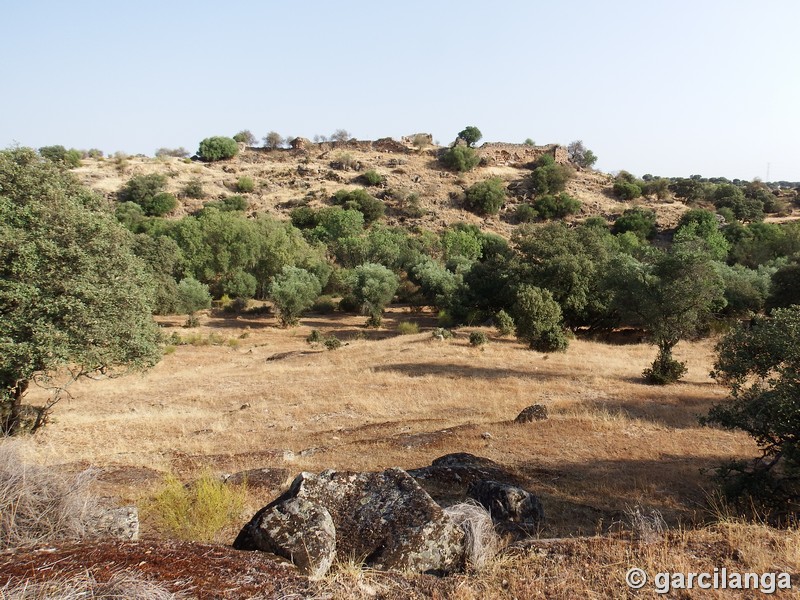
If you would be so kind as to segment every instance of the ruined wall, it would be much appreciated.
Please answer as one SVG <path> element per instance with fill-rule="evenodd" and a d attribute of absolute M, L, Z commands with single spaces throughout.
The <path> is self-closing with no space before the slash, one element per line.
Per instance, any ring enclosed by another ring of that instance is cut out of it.
<path fill-rule="evenodd" d="M 534 146 L 523 144 L 493 143 L 486 143 L 477 148 L 477 153 L 482 159 L 490 164 L 501 166 L 523 166 L 536 160 L 544 154 L 550 154 L 558 164 L 565 164 L 569 162 L 566 148 L 557 144 L 552 144 L 544 146 Z"/>

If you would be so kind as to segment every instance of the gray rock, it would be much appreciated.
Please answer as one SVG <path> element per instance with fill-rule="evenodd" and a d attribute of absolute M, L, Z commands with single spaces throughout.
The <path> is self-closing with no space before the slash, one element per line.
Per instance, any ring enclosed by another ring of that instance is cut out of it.
<path fill-rule="evenodd" d="M 263 550 L 289 557 L 301 556 L 298 566 L 305 564 L 308 572 L 320 577 L 327 570 L 330 536 L 323 525 L 325 512 L 331 517 L 334 528 L 335 557 L 343 561 L 355 559 L 374 569 L 398 569 L 422 572 L 450 572 L 463 566 L 464 533 L 406 472 L 400 469 L 390 469 L 379 473 L 361 473 L 326 471 L 320 474 L 302 473 L 296 477 L 288 491 L 257 513 L 242 530 L 234 543 L 235 548 L 245 550 Z M 304 543 L 307 550 L 305 555 L 298 554 L 298 549 Z"/>
<path fill-rule="evenodd" d="M 491 515 L 497 529 L 507 532 L 516 533 L 533 533 L 544 520 L 544 510 L 538 498 L 522 488 L 490 480 L 476 481 L 469 487 L 468 496 L 477 501 L 487 509 Z"/>
<path fill-rule="evenodd" d="M 139 527 L 138 510 L 136 506 L 128 506 L 111 508 L 98 506 L 92 509 L 85 520 L 85 534 L 90 537 L 113 538 L 124 540 L 139 540 Z"/>
<path fill-rule="evenodd" d="M 437 503 L 443 506 L 448 506 L 464 501 L 467 497 L 467 492 L 470 485 L 480 480 L 492 480 L 505 482 L 515 485 L 522 485 L 520 478 L 492 460 L 467 453 L 453 453 L 435 459 L 430 466 L 407 471 Z"/>
<path fill-rule="evenodd" d="M 516 423 L 526 423 L 536 421 L 544 420 L 548 419 L 548 414 L 547 409 L 544 405 L 538 404 L 529 406 L 522 410 L 515 420 Z"/>

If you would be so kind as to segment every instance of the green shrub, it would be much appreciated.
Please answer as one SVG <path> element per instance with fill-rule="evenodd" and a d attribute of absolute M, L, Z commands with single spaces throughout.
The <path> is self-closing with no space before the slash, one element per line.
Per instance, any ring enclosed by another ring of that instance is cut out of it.
<path fill-rule="evenodd" d="M 176 307 L 179 313 L 191 315 L 199 310 L 210 308 L 211 304 L 211 298 L 208 286 L 191 277 L 188 277 L 181 280 L 177 287 Z"/>
<path fill-rule="evenodd" d="M 158 217 L 162 216 L 177 208 L 178 202 L 174 195 L 167 192 L 160 192 L 153 197 L 150 202 L 144 204 L 143 207 L 146 215 Z"/>
<path fill-rule="evenodd" d="M 641 239 L 650 239 L 655 236 L 656 230 L 656 214 L 653 210 L 642 207 L 635 207 L 625 210 L 623 213 L 615 222 L 612 229 L 612 233 L 617 234 L 628 232 L 632 232 Z"/>
<path fill-rule="evenodd" d="M 370 169 L 363 174 L 362 178 L 367 185 L 374 186 L 380 185 L 384 183 L 385 177 L 373 169 Z"/>
<path fill-rule="evenodd" d="M 342 346 L 342 342 L 333 334 L 329 335 L 331 336 L 326 337 L 323 343 L 327 350 L 336 350 Z"/>
<path fill-rule="evenodd" d="M 496 177 L 493 177 L 482 182 L 476 183 L 467 189 L 465 197 L 465 205 L 468 209 L 477 214 L 486 215 L 493 215 L 498 213 L 506 198 L 506 190 L 502 180 Z"/>
<path fill-rule="evenodd" d="M 322 333 L 317 329 L 313 329 L 309 335 L 306 339 L 307 343 L 312 344 L 321 343 L 324 341 L 324 337 Z"/>
<path fill-rule="evenodd" d="M 193 178 L 184 185 L 182 192 L 185 197 L 196 199 L 202 199 L 206 195 L 204 191 L 202 182 L 198 178 Z"/>
<path fill-rule="evenodd" d="M 232 158 L 238 154 L 238 144 L 234 139 L 222 136 L 214 136 L 202 140 L 199 146 L 198 155 L 201 160 L 208 162 L 212 162 Z"/>
<path fill-rule="evenodd" d="M 247 176 L 243 176 L 238 179 L 236 186 L 236 191 L 243 193 L 250 193 L 254 191 L 255 187 L 255 182 L 251 177 Z"/>
<path fill-rule="evenodd" d="M 339 190 L 334 197 L 334 201 L 338 204 L 343 205 L 346 210 L 356 210 L 362 214 L 364 219 L 364 223 L 368 225 L 380 219 L 385 214 L 385 204 L 381 201 L 367 193 L 364 189 L 359 188 L 352 190 Z"/>
<path fill-rule="evenodd" d="M 236 522 L 241 518 L 241 513 L 245 506 L 247 495 L 245 485 L 228 485 L 210 473 L 205 473 L 195 482 L 185 485 L 173 475 L 167 475 L 160 490 L 145 506 L 144 513 L 152 518 L 159 526 L 180 539 L 210 543 L 223 528 Z"/>
<path fill-rule="evenodd" d="M 515 330 L 515 326 L 513 318 L 506 311 L 502 309 L 496 313 L 494 320 L 495 327 L 500 335 L 505 336 L 512 334 Z"/>
<path fill-rule="evenodd" d="M 592 151 L 586 148 L 581 140 L 577 140 L 570 143 L 567 147 L 568 156 L 572 162 L 583 168 L 591 168 L 597 160 L 597 158 Z"/>
<path fill-rule="evenodd" d="M 356 313 L 360 311 L 361 306 L 359 302 L 354 295 L 350 294 L 346 294 L 340 301 L 338 305 L 338 309 L 342 312 L 349 313 Z"/>
<path fill-rule="evenodd" d="M 42 157 L 55 163 L 63 165 L 72 168 L 79 167 L 81 163 L 82 153 L 74 149 L 67 150 L 64 146 L 58 145 L 41 147 L 38 152 Z"/>
<path fill-rule="evenodd" d="M 413 322 L 400 322 L 397 327 L 397 332 L 401 335 L 406 335 L 415 334 L 419 333 L 419 327 L 417 323 Z"/>
<path fill-rule="evenodd" d="M 147 175 L 138 175 L 130 178 L 122 188 L 118 191 L 118 200 L 121 202 L 132 202 L 137 204 L 142 207 L 148 216 L 153 215 L 148 210 L 148 206 L 152 205 L 153 198 L 158 194 L 164 191 L 167 181 L 166 176 L 159 174 L 149 174 Z"/>
<path fill-rule="evenodd" d="M 474 331 L 470 333 L 469 340 L 470 345 L 474 347 L 480 347 L 488 343 L 488 338 L 486 334 L 482 331 Z"/>
<path fill-rule="evenodd" d="M 536 212 L 544 219 L 550 219 L 563 218 L 569 215 L 579 212 L 581 207 L 581 202 L 564 192 L 557 195 L 545 195 L 535 200 L 533 206 Z"/>
<path fill-rule="evenodd" d="M 659 354 L 659 356 L 653 363 L 650 368 L 645 369 L 642 374 L 647 382 L 656 385 L 666 385 L 674 383 L 681 379 L 685 375 L 688 370 L 685 363 L 675 360 L 670 357 L 666 357 Z"/>
<path fill-rule="evenodd" d="M 564 190 L 567 182 L 574 176 L 574 171 L 565 165 L 556 164 L 552 156 L 545 154 L 536 161 L 536 166 L 528 178 L 528 185 L 533 192 L 538 195 L 549 194 L 555 194 Z"/>
<path fill-rule="evenodd" d="M 530 203 L 525 203 L 518 205 L 515 209 L 515 217 L 518 222 L 523 223 L 529 223 L 535 221 L 539 216 L 538 212 Z"/>
<path fill-rule="evenodd" d="M 480 159 L 475 150 L 470 147 L 461 145 L 457 145 L 445 151 L 441 156 L 440 160 L 445 167 L 460 172 L 467 172 L 471 170 L 480 163 Z"/>
<path fill-rule="evenodd" d="M 562 328 L 562 311 L 549 290 L 523 284 L 518 291 L 514 308 L 517 337 L 529 344 L 530 348 L 542 352 L 565 351 L 569 342 Z"/>
<path fill-rule="evenodd" d="M 642 194 L 642 188 L 636 183 L 624 180 L 618 180 L 613 185 L 613 193 L 617 196 L 624 200 L 632 200 L 641 196 Z"/>
<path fill-rule="evenodd" d="M 452 332 L 448 329 L 443 327 L 439 327 L 432 332 L 432 337 L 435 339 L 442 340 L 451 339 L 454 337 Z"/>
<path fill-rule="evenodd" d="M 380 327 L 382 318 L 382 311 L 391 301 L 399 285 L 399 280 L 397 275 L 383 265 L 374 263 L 365 263 L 355 268 L 353 272 L 353 294 L 362 307 L 363 312 L 369 315 L 367 326 Z"/>

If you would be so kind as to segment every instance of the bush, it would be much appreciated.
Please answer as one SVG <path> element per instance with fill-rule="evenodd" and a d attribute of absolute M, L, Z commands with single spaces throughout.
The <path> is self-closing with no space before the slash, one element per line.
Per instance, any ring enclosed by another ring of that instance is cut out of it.
<path fill-rule="evenodd" d="M 21 457 L 17 445 L 4 440 L 0 445 L 0 549 L 32 545 L 82 537 L 92 502 L 87 490 L 91 481 L 89 471 L 70 477 L 62 470 L 55 471 L 28 464 Z"/>
<path fill-rule="evenodd" d="M 413 322 L 400 322 L 397 327 L 397 332 L 401 335 L 406 335 L 415 334 L 419 333 L 419 327 L 417 323 Z"/>
<path fill-rule="evenodd" d="M 568 156 L 572 162 L 583 168 L 591 168 L 597 160 L 597 158 L 592 151 L 586 148 L 581 140 L 577 140 L 570 143 L 567 147 Z"/>
<path fill-rule="evenodd" d="M 317 329 L 313 329 L 309 335 L 306 339 L 307 343 L 312 344 L 321 343 L 324 341 L 324 337 L 322 333 Z"/>
<path fill-rule="evenodd" d="M 81 163 L 82 153 L 74 149 L 68 150 L 63 146 L 58 145 L 43 147 L 39 149 L 39 154 L 44 158 L 58 164 L 73 168 L 79 167 Z"/>
<path fill-rule="evenodd" d="M 211 298 L 208 286 L 191 277 L 186 277 L 177 285 L 177 293 L 176 306 L 179 313 L 191 315 L 199 310 L 210 308 L 211 304 Z"/>
<path fill-rule="evenodd" d="M 465 206 L 473 212 L 483 215 L 493 215 L 498 213 L 506 198 L 506 191 L 503 182 L 500 178 L 495 177 L 475 184 L 466 191 Z"/>
<path fill-rule="evenodd" d="M 624 200 L 632 200 L 641 196 L 642 194 L 642 189 L 638 184 L 620 179 L 613 184 L 613 193 L 617 196 Z"/>
<path fill-rule="evenodd" d="M 202 199 L 206 195 L 204 191 L 202 182 L 198 178 L 193 178 L 188 182 L 184 185 L 182 192 L 185 197 L 196 199 Z"/>
<path fill-rule="evenodd" d="M 488 343 L 488 337 L 484 332 L 480 331 L 475 331 L 470 333 L 469 340 L 470 345 L 474 347 L 480 347 Z"/>
<path fill-rule="evenodd" d="M 495 327 L 501 336 L 506 336 L 512 334 L 516 328 L 512 317 L 506 311 L 502 309 L 496 313 L 494 320 Z"/>
<path fill-rule="evenodd" d="M 550 291 L 527 285 L 522 285 L 518 291 L 514 308 L 517 338 L 527 342 L 531 349 L 543 352 L 565 351 L 568 345 L 568 340 L 561 326 L 562 320 L 561 308 L 554 299 Z"/>
<path fill-rule="evenodd" d="M 236 191 L 242 193 L 249 193 L 253 192 L 255 188 L 255 182 L 251 177 L 243 176 L 238 179 L 236 186 Z"/>
<path fill-rule="evenodd" d="M 212 162 L 232 158 L 238 154 L 238 144 L 234 139 L 222 136 L 212 136 L 201 141 L 199 146 L 198 155 L 201 160 L 208 162 Z"/>
<path fill-rule="evenodd" d="M 629 231 L 632 232 L 641 239 L 650 239 L 655 236 L 656 230 L 656 213 L 651 209 L 640 207 L 636 207 L 625 210 L 621 216 L 615 221 L 611 232 L 618 235 Z"/>
<path fill-rule="evenodd" d="M 234 523 L 240 518 L 246 502 L 246 485 L 229 485 L 207 472 L 191 484 L 185 485 L 173 475 L 166 476 L 161 489 L 146 505 L 144 512 L 154 520 L 159 526 L 180 539 L 210 543 L 223 528 Z"/>
<path fill-rule="evenodd" d="M 581 207 L 581 202 L 564 192 L 557 195 L 545 195 L 535 200 L 533 204 L 533 208 L 538 215 L 545 219 L 550 219 L 563 218 L 569 215 L 579 212 Z"/>
<path fill-rule="evenodd" d="M 119 191 L 117 195 L 120 202 L 133 202 L 144 208 L 147 203 L 151 202 L 153 197 L 157 194 L 163 191 L 166 186 L 167 180 L 165 176 L 160 174 L 149 174 L 131 177 Z"/>
<path fill-rule="evenodd" d="M 442 340 L 451 339 L 454 337 L 452 332 L 448 329 L 443 327 L 439 327 L 432 332 L 432 337 L 435 339 Z"/>
<path fill-rule="evenodd" d="M 343 205 L 346 210 L 356 210 L 362 214 L 364 219 L 364 223 L 368 225 L 380 219 L 385 214 L 385 204 L 381 201 L 368 194 L 364 189 L 359 188 L 352 190 L 339 190 L 334 197 L 334 201 L 338 204 Z"/>
<path fill-rule="evenodd" d="M 556 164 L 552 156 L 548 155 L 543 155 L 535 164 L 537 165 L 532 172 L 528 179 L 528 185 L 535 194 L 554 194 L 564 190 L 567 182 L 574 176 L 574 171 L 565 165 Z"/>
<path fill-rule="evenodd" d="M 443 165 L 448 168 L 460 172 L 467 172 L 471 170 L 480 163 L 480 159 L 475 150 L 469 146 L 457 145 L 446 150 L 441 156 L 440 160 Z"/>
<path fill-rule="evenodd" d="M 178 202 L 174 195 L 167 192 L 160 192 L 153 197 L 150 202 L 145 203 L 143 206 L 144 211 L 146 215 L 158 217 L 162 216 L 174 210 L 177 206 Z"/>
<path fill-rule="evenodd" d="M 367 185 L 374 186 L 380 185 L 384 183 L 385 177 L 373 169 L 370 169 L 363 174 L 362 178 Z"/>
<path fill-rule="evenodd" d="M 353 272 L 353 294 L 362 307 L 363 312 L 369 315 L 367 326 L 380 327 L 382 311 L 391 301 L 399 285 L 399 279 L 393 272 L 382 265 L 373 263 L 365 263 L 355 268 Z"/>
<path fill-rule="evenodd" d="M 529 203 L 519 204 L 515 209 L 515 218 L 520 223 L 529 223 L 535 221 L 539 216 L 538 211 Z"/>
<path fill-rule="evenodd" d="M 326 337 L 323 343 L 327 350 L 335 350 L 341 347 L 342 343 L 335 335 L 331 334 L 330 336 Z"/>
<path fill-rule="evenodd" d="M 642 374 L 645 380 L 649 383 L 656 385 L 666 385 L 674 383 L 678 381 L 685 375 L 688 370 L 685 363 L 675 360 L 670 357 L 659 354 L 659 355 L 650 367 L 644 370 Z"/>

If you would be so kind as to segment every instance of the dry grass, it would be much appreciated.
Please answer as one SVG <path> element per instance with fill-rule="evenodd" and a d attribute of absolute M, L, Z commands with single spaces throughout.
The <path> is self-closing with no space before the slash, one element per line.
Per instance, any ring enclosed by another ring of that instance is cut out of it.
<path fill-rule="evenodd" d="M 115 572 L 106 581 L 98 581 L 90 574 L 66 578 L 58 578 L 45 582 L 31 582 L 9 583 L 0 589 L 0 600 L 171 600 L 176 600 L 189 597 L 183 594 L 172 593 L 159 584 L 151 582 L 132 572 Z"/>
<path fill-rule="evenodd" d="M 699 469 L 715 465 L 724 457 L 753 455 L 755 447 L 747 435 L 700 427 L 695 418 L 726 393 L 708 378 L 712 357 L 712 342 L 678 345 L 677 357 L 691 366 L 685 382 L 669 387 L 644 386 L 639 374 L 652 360 L 655 350 L 648 345 L 610 346 L 578 339 L 565 354 L 547 356 L 532 352 L 512 340 L 497 339 L 477 354 L 463 332 L 445 344 L 430 338 L 433 316 L 395 309 L 387 314 L 385 330 L 364 330 L 362 317 L 337 314 L 303 319 L 299 328 L 281 329 L 271 317 L 202 317 L 197 334 L 237 338 L 247 332 L 239 347 L 180 346 L 146 375 L 76 385 L 74 398 L 57 406 L 56 422 L 34 439 L 33 450 L 39 461 L 173 472 L 185 481 L 206 468 L 224 472 L 265 467 L 318 471 L 328 468 L 358 470 L 422 466 L 448 452 L 467 452 L 488 457 L 519 472 L 542 498 L 548 519 L 544 535 L 593 534 L 619 520 L 626 507 L 640 502 L 660 511 L 669 525 L 700 519 L 709 483 Z M 335 334 L 347 344 L 335 352 L 310 349 L 305 340 L 312 328 Z M 522 408 L 537 402 L 546 405 L 551 418 L 524 426 L 511 423 Z M 393 333 L 397 322 L 418 321 L 421 334 L 399 336 Z M 131 501 L 142 491 L 109 482 L 110 491 Z M 268 500 L 275 489 L 252 501 Z"/>
<path fill-rule="evenodd" d="M 87 491 L 94 474 L 87 470 L 75 476 L 29 464 L 22 456 L 18 444 L 6 440 L 0 442 L 0 548 L 12 548 L 66 539 L 82 537 L 87 516 L 95 503 Z"/>
<path fill-rule="evenodd" d="M 501 540 L 495 530 L 491 515 L 483 506 L 473 500 L 445 508 L 445 513 L 464 530 L 465 536 L 466 560 L 467 566 L 477 571 L 483 570 L 497 555 L 501 548 Z"/>

